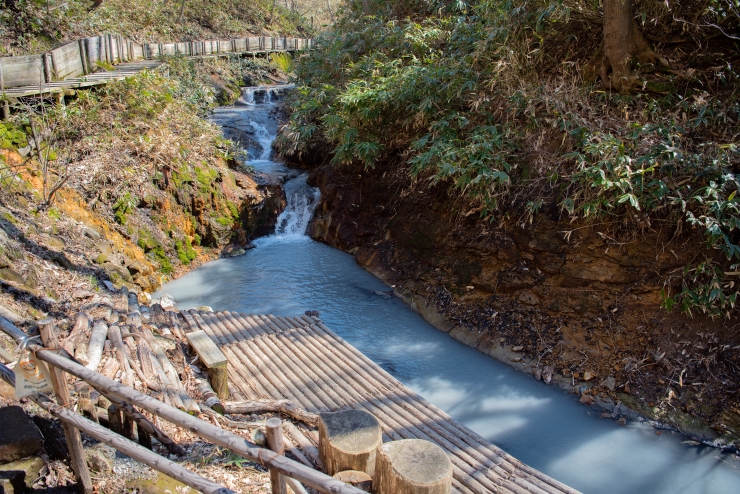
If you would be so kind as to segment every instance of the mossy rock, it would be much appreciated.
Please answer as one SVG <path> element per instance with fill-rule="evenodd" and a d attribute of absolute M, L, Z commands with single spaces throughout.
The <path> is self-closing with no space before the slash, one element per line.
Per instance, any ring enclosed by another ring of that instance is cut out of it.
<path fill-rule="evenodd" d="M 25 285 L 32 289 L 36 289 L 37 288 L 39 284 L 38 280 L 38 276 L 33 268 L 31 268 L 29 273 L 25 278 Z"/>
<path fill-rule="evenodd" d="M 188 486 L 161 473 L 157 473 L 157 476 L 153 479 L 139 479 L 131 480 L 126 482 L 126 488 L 131 490 L 135 489 L 140 494 L 160 494 L 169 492 L 174 493 L 193 491 Z"/>
<path fill-rule="evenodd" d="M 57 250 L 62 250 L 65 248 L 65 244 L 62 240 L 57 237 L 47 237 L 44 241 L 45 245 L 50 248 Z"/>
<path fill-rule="evenodd" d="M 102 267 L 111 278 L 114 283 L 119 283 L 122 281 L 132 282 L 133 279 L 129 271 L 126 267 L 117 265 L 110 262 L 107 262 L 102 265 Z"/>
<path fill-rule="evenodd" d="M 0 269 L 0 279 L 10 283 L 15 284 L 21 285 L 25 283 L 25 281 L 22 275 L 16 271 L 10 268 Z"/>
<path fill-rule="evenodd" d="M 4 472 L 16 474 L 18 478 L 12 479 L 8 479 L 10 488 L 8 490 L 1 479 L 0 484 L 5 490 L 5 492 L 14 492 L 10 489 L 17 488 L 16 492 L 21 492 L 24 486 L 29 489 L 33 486 L 34 482 L 40 477 L 40 473 L 45 465 L 44 461 L 38 456 L 32 456 L 27 458 L 0 465 L 0 472 Z"/>
<path fill-rule="evenodd" d="M 14 149 L 23 148 L 28 146 L 28 140 L 26 134 L 21 130 L 10 123 L 6 122 L 0 124 L 0 146 L 4 149 Z"/>

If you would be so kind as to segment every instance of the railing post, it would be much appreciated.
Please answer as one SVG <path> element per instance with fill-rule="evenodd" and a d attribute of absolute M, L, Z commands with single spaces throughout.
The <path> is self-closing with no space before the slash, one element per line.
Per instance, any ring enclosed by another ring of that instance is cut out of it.
<path fill-rule="evenodd" d="M 271 418 L 266 421 L 266 436 L 268 447 L 279 455 L 283 455 L 284 445 L 282 431 L 282 421 L 278 418 Z M 276 470 L 270 468 L 270 477 L 272 490 L 272 494 L 287 494 L 287 490 L 285 477 Z"/>
<path fill-rule="evenodd" d="M 86 494 L 93 494 L 93 485 L 86 462 L 80 432 L 76 428 L 63 423 L 63 428 L 70 455 L 71 463 L 77 478 L 78 490 Z M 64 372 L 50 365 L 52 383 L 57 402 L 60 406 L 65 407 L 70 405 L 71 399 Z M 40 334 L 44 347 L 53 351 L 59 351 L 61 347 L 54 328 L 53 320 L 47 318 L 39 322 Z"/>

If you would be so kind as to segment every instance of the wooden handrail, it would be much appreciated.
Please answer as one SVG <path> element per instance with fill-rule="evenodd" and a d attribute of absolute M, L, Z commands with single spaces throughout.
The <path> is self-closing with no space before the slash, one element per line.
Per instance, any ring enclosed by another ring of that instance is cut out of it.
<path fill-rule="evenodd" d="M 59 354 L 45 349 L 37 343 L 30 341 L 25 333 L 4 318 L 0 316 L 0 329 L 19 343 L 26 341 L 26 347 L 33 352 L 37 358 L 50 364 L 89 383 L 104 395 L 111 395 L 141 408 L 170 422 L 185 428 L 207 440 L 242 456 L 299 481 L 319 491 L 330 494 L 364 494 L 361 490 L 271 451 L 257 446 L 241 437 L 219 428 L 133 389 L 123 385 L 85 367 L 74 361 L 64 349 L 59 349 Z"/>
<path fill-rule="evenodd" d="M 66 408 L 59 406 L 44 394 L 29 396 L 33 401 L 52 415 L 60 419 L 63 423 L 82 431 L 101 442 L 111 446 L 129 456 L 193 488 L 206 494 L 237 494 L 232 491 L 201 476 L 139 445 L 128 439 L 105 428 Z M 14 372 L 4 365 L 0 363 L 0 377 L 10 385 L 15 387 L 15 377 Z"/>

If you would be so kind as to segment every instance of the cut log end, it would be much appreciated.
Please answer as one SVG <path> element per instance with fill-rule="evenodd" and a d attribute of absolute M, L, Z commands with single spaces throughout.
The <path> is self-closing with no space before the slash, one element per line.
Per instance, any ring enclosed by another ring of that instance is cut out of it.
<path fill-rule="evenodd" d="M 357 410 L 346 410 L 338 412 L 320 414 L 319 425 L 319 451 L 321 459 L 329 475 L 346 470 L 355 470 L 364 472 L 372 476 L 375 470 L 375 461 L 376 451 L 382 442 L 382 431 L 376 418 L 368 412 Z"/>
<path fill-rule="evenodd" d="M 446 453 L 437 445 L 428 441 L 417 439 L 405 439 L 384 444 L 378 448 L 376 461 L 375 492 L 379 494 L 403 494 L 407 493 L 424 494 L 447 494 L 451 492 L 452 471 L 452 464 Z"/>
<path fill-rule="evenodd" d="M 372 492 L 372 478 L 367 473 L 353 470 L 349 470 L 345 471 L 339 472 L 332 476 L 336 479 L 346 483 L 366 492 Z"/>

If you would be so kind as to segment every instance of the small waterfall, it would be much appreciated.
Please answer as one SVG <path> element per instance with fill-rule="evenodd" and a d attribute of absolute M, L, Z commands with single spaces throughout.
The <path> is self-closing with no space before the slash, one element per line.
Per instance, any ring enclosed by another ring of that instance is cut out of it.
<path fill-rule="evenodd" d="M 279 100 L 285 91 L 292 89 L 296 86 L 292 84 L 269 87 L 256 86 L 248 87 L 243 87 L 241 90 L 241 96 L 236 104 L 251 106 L 257 104 L 262 104 L 275 102 Z"/>
<path fill-rule="evenodd" d="M 287 205 L 285 209 L 278 218 L 275 233 L 275 235 L 280 236 L 294 235 L 305 236 L 308 225 L 310 221 L 319 198 L 319 194 L 318 189 L 309 188 L 312 190 L 307 190 L 301 189 L 290 193 L 287 198 Z"/>
<path fill-rule="evenodd" d="M 213 120 L 222 126 L 226 136 L 239 143 L 248 153 L 245 163 L 259 172 L 285 180 L 284 187 L 287 200 L 286 208 L 277 219 L 275 231 L 272 235 L 255 240 L 256 245 L 261 246 L 284 242 L 300 242 L 308 240 L 306 232 L 319 198 L 319 190 L 306 184 L 307 173 L 299 174 L 289 171 L 281 160 L 272 159 L 272 144 L 278 132 L 279 122 L 273 111 L 277 103 L 294 85 L 260 87 L 244 87 L 239 101 L 232 107 L 216 109 Z"/>
<path fill-rule="evenodd" d="M 307 174 L 303 174 L 286 182 L 284 187 L 287 199 L 287 206 L 277 219 L 275 231 L 271 236 L 257 239 L 253 242 L 258 246 L 263 247 L 276 243 L 291 242 L 300 242 L 309 240 L 306 232 L 320 196 L 319 189 L 306 184 Z"/>
<path fill-rule="evenodd" d="M 272 144 L 276 136 L 274 134 L 270 134 L 269 130 L 264 126 L 252 120 L 249 124 L 254 130 L 254 139 L 261 148 L 261 154 L 256 158 L 259 160 L 269 160 L 272 150 Z"/>
<path fill-rule="evenodd" d="M 248 105 L 253 105 L 255 104 L 254 95 L 254 89 L 256 88 L 247 87 L 249 88 L 242 88 L 242 97 L 240 102 L 245 104 Z"/>

